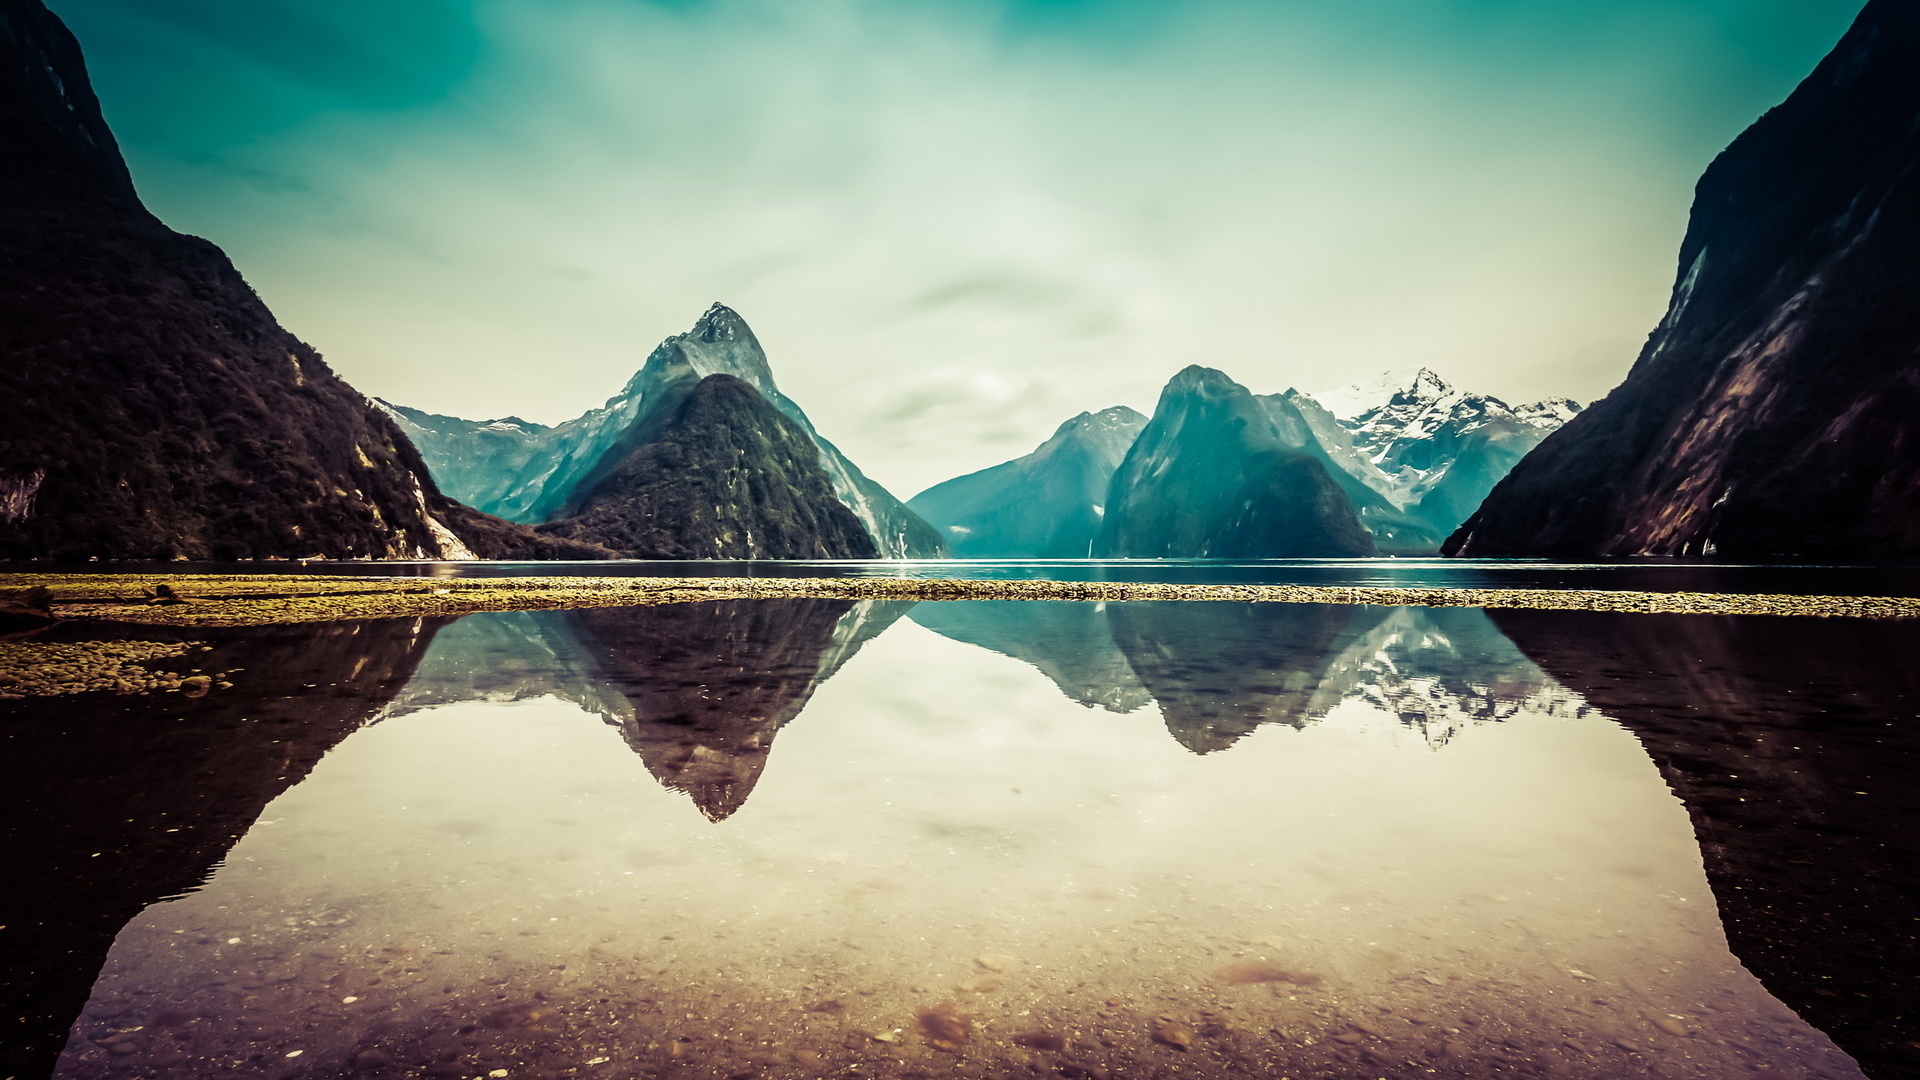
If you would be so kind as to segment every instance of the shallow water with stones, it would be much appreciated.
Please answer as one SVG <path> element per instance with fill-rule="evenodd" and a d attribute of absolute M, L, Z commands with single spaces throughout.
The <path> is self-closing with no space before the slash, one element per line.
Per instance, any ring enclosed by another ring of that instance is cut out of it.
<path fill-rule="evenodd" d="M 171 769 L 180 788 L 110 795 L 112 775 L 16 813 L 68 816 L 66 845 L 46 844 L 42 930 L 111 893 L 130 921 L 97 902 L 104 965 L 73 1002 L 70 1035 L 49 1060 L 57 1077 L 343 1076 L 688 1077 L 1740 1076 L 1853 1077 L 1902 1075 L 1898 1047 L 1872 1014 L 1834 1013 L 1752 942 L 1771 932 L 1810 969 L 1872 928 L 1877 893 L 1841 909 L 1821 941 L 1717 899 L 1758 859 L 1719 834 L 1759 827 L 1707 796 L 1666 730 L 1667 712 L 1702 713 L 1699 756 L 1724 750 L 1731 725 L 1770 725 L 1753 744 L 1845 711 L 1792 704 L 1837 677 L 1816 652 L 1843 638 L 1864 669 L 1894 670 L 1910 630 L 1823 620 L 1618 616 L 1299 605 L 762 600 L 225 632 L 211 646 L 236 686 L 207 696 L 36 703 L 16 718 L 75 728 L 71 747 L 43 730 L 42 765 L 84 773 L 105 739 L 150 739 L 139 760 L 104 762 L 106 772 Z M 1792 800 L 1801 819 L 1844 777 L 1815 747 L 1758 768 L 1741 800 Z M 1845 681 L 1861 729 L 1887 729 L 1912 702 L 1903 676 Z M 1785 636 L 1808 670 L 1739 670 L 1751 634 Z M 61 989 L 26 956 L 7 969 L 51 1002 Z M 1667 671 L 1625 654 L 1655 630 L 1687 643 L 1654 649 Z M 1905 743 L 1881 734 L 1882 768 L 1898 767 Z M 53 881 L 65 858 L 101 882 Z M 205 832 L 192 852 L 169 849 L 169 835 Z M 163 890 L 131 908 L 141 878 Z"/>

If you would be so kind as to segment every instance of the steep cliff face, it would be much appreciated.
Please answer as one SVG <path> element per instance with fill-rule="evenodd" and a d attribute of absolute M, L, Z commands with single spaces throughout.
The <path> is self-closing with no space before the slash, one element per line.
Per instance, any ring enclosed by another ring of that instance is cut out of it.
<path fill-rule="evenodd" d="M 1920 554 L 1920 259 L 1920 49 L 1920 7 L 1897 0 L 1870 0 L 1841 42 L 1791 96 L 1748 129 L 1709 167 L 1699 184 L 1670 306 L 1622 386 L 1538 446 L 1495 490 L 1447 544 L 1448 553 L 1473 556 L 1710 555 L 1736 559 L 1909 557 Z"/>
<path fill-rule="evenodd" d="M 1113 479 L 1094 555 L 1105 557 L 1275 558 L 1371 555 L 1374 541 L 1356 514 L 1352 501 L 1322 460 L 1300 448 L 1305 437 L 1277 420 L 1267 404 L 1218 371 L 1193 365 L 1175 376 L 1163 391 L 1154 416 L 1132 446 Z"/>
<path fill-rule="evenodd" d="M 331 372 L 317 353 L 283 329 L 216 246 L 168 229 L 143 208 L 91 91 L 76 41 L 39 0 L 0 1 L 0 309 L 0 558 L 258 558 L 262 557 L 461 558 L 563 548 L 521 529 L 475 516 L 441 496 L 410 443 L 386 417 Z"/>
<path fill-rule="evenodd" d="M 1111 479 L 1148 419 L 1129 407 L 1117 406 L 1095 413 L 1082 413 L 1063 423 L 1046 442 L 1026 456 L 936 485 L 910 500 L 907 506 L 939 530 L 956 558 L 1083 558 L 1089 555 L 1099 532 Z"/>
<path fill-rule="evenodd" d="M 575 513 L 543 527 L 542 532 L 605 546 L 635 559 L 827 559 L 872 558 L 877 554 L 873 541 L 853 512 L 836 498 L 813 441 L 748 384 L 730 375 L 714 374 L 687 388 L 660 391 L 668 399 L 607 453 L 605 471 L 596 470 Z"/>
<path fill-rule="evenodd" d="M 475 422 L 387 404 L 391 415 L 422 450 L 437 479 L 455 496 L 513 521 L 535 524 L 550 521 L 575 509 L 611 462 L 609 453 L 672 396 L 667 392 L 690 376 L 729 375 L 747 384 L 813 441 L 835 496 L 862 521 L 880 555 L 889 558 L 933 558 L 947 554 L 941 536 L 816 432 L 803 410 L 777 388 L 765 351 L 744 319 L 725 305 L 714 304 L 688 331 L 662 341 L 620 392 L 599 408 L 550 428 L 513 418 Z"/>

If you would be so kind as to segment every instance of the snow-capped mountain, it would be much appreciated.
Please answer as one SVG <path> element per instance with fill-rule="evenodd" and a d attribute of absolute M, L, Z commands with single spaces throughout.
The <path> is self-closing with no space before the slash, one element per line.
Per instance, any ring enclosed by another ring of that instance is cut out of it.
<path fill-rule="evenodd" d="M 1148 418 L 1123 405 L 1094 413 L 1084 412 L 1061 424 L 1047 441 L 1026 456 L 935 485 L 910 499 L 907 506 L 940 531 L 956 558 L 1082 558 L 1090 554 L 1105 510 L 1110 482 Z"/>
<path fill-rule="evenodd" d="M 1426 472 L 1448 459 L 1448 448 L 1462 436 L 1509 419 L 1539 431 L 1542 438 L 1582 409 L 1569 398 L 1551 398 L 1513 408 L 1496 398 L 1456 389 L 1429 368 L 1419 367 L 1390 372 L 1371 380 L 1311 395 L 1351 433 L 1354 446 L 1373 464 L 1391 477 L 1404 466 Z"/>
<path fill-rule="evenodd" d="M 619 394 L 579 417 L 549 428 L 512 418 L 480 422 L 429 414 L 382 402 L 422 452 L 435 479 L 457 497 L 514 522 L 542 523 L 576 508 L 602 472 L 612 467 L 618 444 L 666 398 L 665 390 L 691 376 L 730 375 L 748 384 L 814 441 L 835 496 L 859 518 L 883 558 L 925 558 L 946 554 L 940 536 L 880 485 L 867 477 L 831 443 L 818 435 L 803 411 L 776 387 L 765 353 L 743 318 L 722 304 L 714 304 L 688 332 L 663 340 Z"/>
<path fill-rule="evenodd" d="M 941 530 L 957 556 L 965 558 L 1073 557 L 1107 554 L 1198 558 L 1277 551 L 1364 554 L 1363 542 L 1319 546 L 1285 543 L 1275 530 L 1293 527 L 1300 515 L 1352 514 L 1382 554 L 1431 554 L 1524 454 L 1581 409 L 1569 399 L 1553 398 L 1513 408 L 1490 396 L 1455 389 L 1428 368 L 1408 368 L 1328 392 L 1253 395 L 1219 372 L 1192 366 L 1169 383 L 1151 422 L 1125 406 L 1073 417 L 1030 455 L 933 486 L 913 499 L 910 506 Z M 1252 498 L 1253 488 L 1279 483 L 1280 462 L 1298 472 L 1298 458 L 1315 462 L 1338 491 L 1269 491 Z M 1154 540 L 1136 534 L 1149 517 L 1160 519 Z M 1102 528 L 1114 531 L 1113 544 L 1098 541 Z M 1143 430 L 1153 435 L 1153 447 L 1140 447 Z"/>
<path fill-rule="evenodd" d="M 1551 398 L 1516 407 L 1490 396 L 1457 389 L 1428 368 L 1408 368 L 1331 391 L 1308 395 L 1292 390 L 1286 396 L 1297 403 L 1316 401 L 1344 433 L 1352 454 L 1336 449 L 1330 459 L 1372 490 L 1379 492 L 1421 537 L 1422 546 L 1433 550 L 1473 511 L 1492 488 L 1530 450 L 1582 409 L 1567 398 Z M 1323 441 L 1340 443 L 1340 435 L 1322 430 Z"/>

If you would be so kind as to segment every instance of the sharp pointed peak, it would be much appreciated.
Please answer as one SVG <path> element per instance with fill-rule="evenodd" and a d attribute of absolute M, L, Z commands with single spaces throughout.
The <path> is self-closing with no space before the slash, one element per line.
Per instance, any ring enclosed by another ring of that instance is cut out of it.
<path fill-rule="evenodd" d="M 720 302 L 716 301 L 705 311 L 688 332 L 686 336 L 709 342 L 734 339 L 744 336 L 751 336 L 751 331 L 745 319 L 735 310 Z"/>
<path fill-rule="evenodd" d="M 1386 371 L 1376 376 L 1354 382 L 1339 388 L 1308 394 L 1338 419 L 1351 420 L 1370 410 L 1404 396 L 1416 400 L 1432 400 L 1453 392 L 1453 386 L 1432 369 L 1423 365 L 1409 365 Z"/>

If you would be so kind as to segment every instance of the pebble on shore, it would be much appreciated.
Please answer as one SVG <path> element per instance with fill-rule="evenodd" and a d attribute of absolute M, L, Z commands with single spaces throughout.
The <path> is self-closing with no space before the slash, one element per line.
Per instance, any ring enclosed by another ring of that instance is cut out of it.
<path fill-rule="evenodd" d="M 198 646 L 193 642 L 103 641 L 72 643 L 41 643 L 29 641 L 0 642 L 0 699 L 71 695 L 87 693 L 133 694 L 185 689 L 191 696 L 205 693 L 211 678 L 152 670 L 142 666 L 154 661 L 184 656 Z"/>
<path fill-rule="evenodd" d="M 0 587 L 46 587 L 53 595 L 51 609 L 56 618 L 178 626 L 241 626 L 372 618 L 451 616 L 487 611 L 626 606 L 733 599 L 796 598 L 939 600 L 1206 601 L 1547 609 L 1640 613 L 1900 618 L 1920 617 L 1920 598 L 1602 590 L 1347 587 L 1279 585 L 1223 585 L 1025 580 L 862 578 L 690 578 L 644 577 L 467 578 L 441 579 L 271 575 L 0 575 Z M 159 585 L 168 585 L 181 602 L 156 605 L 151 598 Z"/>

